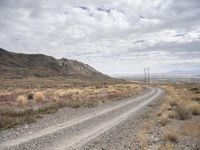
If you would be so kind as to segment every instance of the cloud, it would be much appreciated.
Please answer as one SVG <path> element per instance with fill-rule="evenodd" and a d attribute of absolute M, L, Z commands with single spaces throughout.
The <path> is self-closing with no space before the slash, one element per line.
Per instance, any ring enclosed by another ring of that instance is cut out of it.
<path fill-rule="evenodd" d="M 182 68 L 185 66 L 189 69 L 187 63 L 194 67 L 199 68 L 200 64 L 200 53 L 199 49 L 200 45 L 200 2 L 196 0 L 171 0 L 167 1 L 163 0 L 120 0 L 116 1 L 112 0 L 97 0 L 93 1 L 85 0 L 70 0 L 66 1 L 60 0 L 55 1 L 37 0 L 17 0 L 0 0 L 0 47 L 16 52 L 33 53 L 42 53 L 53 56 L 58 58 L 65 57 L 82 61 L 89 64 L 103 72 L 108 73 L 132 73 L 142 71 L 145 66 L 150 66 L 152 69 L 159 70 L 159 68 L 178 66 Z"/>

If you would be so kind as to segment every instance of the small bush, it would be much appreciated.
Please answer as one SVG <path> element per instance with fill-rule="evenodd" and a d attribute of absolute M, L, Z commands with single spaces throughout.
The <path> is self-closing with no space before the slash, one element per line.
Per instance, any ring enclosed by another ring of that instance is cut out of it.
<path fill-rule="evenodd" d="M 162 116 L 162 113 L 160 112 L 159 111 L 157 115 L 158 117 Z"/>
<path fill-rule="evenodd" d="M 168 113 L 168 117 L 172 119 L 177 117 L 177 115 L 175 111 L 169 111 Z"/>
<path fill-rule="evenodd" d="M 146 149 L 148 145 L 148 134 L 144 131 L 140 131 L 137 136 L 138 136 L 139 141 L 141 149 Z"/>
<path fill-rule="evenodd" d="M 43 102 L 45 100 L 45 96 L 44 96 L 43 92 L 36 92 L 34 95 L 34 100 L 37 102 Z"/>
<path fill-rule="evenodd" d="M 19 106 L 25 106 L 28 102 L 26 97 L 22 95 L 18 96 L 16 100 Z"/>
<path fill-rule="evenodd" d="M 191 102 L 191 105 L 190 103 L 188 107 L 189 109 L 193 115 L 200 115 L 200 104 L 196 102 Z"/>
<path fill-rule="evenodd" d="M 181 120 L 185 120 L 189 119 L 190 115 L 190 113 L 188 109 L 184 106 L 179 105 L 179 107 L 178 105 L 176 109 L 177 117 Z"/>
<path fill-rule="evenodd" d="M 178 136 L 176 132 L 172 130 L 169 130 L 168 128 L 168 130 L 164 132 L 164 138 L 167 142 L 168 141 L 176 143 L 178 142 Z"/>
<path fill-rule="evenodd" d="M 169 143 L 167 143 L 163 145 L 158 148 L 158 150 L 174 150 L 174 145 Z"/>
<path fill-rule="evenodd" d="M 158 123 L 163 126 L 164 126 L 168 123 L 169 119 L 168 120 L 168 115 L 164 114 L 162 115 L 158 118 Z"/>
<path fill-rule="evenodd" d="M 59 102 L 60 100 L 61 99 L 57 96 L 54 96 L 53 99 L 54 102 Z"/>
<path fill-rule="evenodd" d="M 176 101 L 174 100 L 170 100 L 169 103 L 170 106 L 173 107 L 177 106 L 178 105 Z"/>
<path fill-rule="evenodd" d="M 32 100 L 33 98 L 33 93 L 29 93 L 28 96 L 28 100 Z"/>
<path fill-rule="evenodd" d="M 193 96 L 192 101 L 200 102 L 200 97 L 194 97 Z"/>
<path fill-rule="evenodd" d="M 161 105 L 161 110 L 163 111 L 168 110 L 172 110 L 172 106 L 168 105 L 170 104 L 165 103 Z"/>
<path fill-rule="evenodd" d="M 197 93 L 195 94 L 200 93 L 200 89 L 198 88 L 193 88 L 189 89 L 194 93 Z"/>

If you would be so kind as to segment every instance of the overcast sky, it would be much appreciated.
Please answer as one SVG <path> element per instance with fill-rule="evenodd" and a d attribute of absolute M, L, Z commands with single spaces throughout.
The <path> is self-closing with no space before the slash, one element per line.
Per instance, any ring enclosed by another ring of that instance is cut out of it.
<path fill-rule="evenodd" d="M 63 57 L 78 60 L 88 64 L 100 71 L 107 74 L 126 74 L 142 72 L 144 67 L 150 67 L 153 72 L 161 72 L 171 70 L 200 70 L 200 0 L 0 0 L 0 47 L 14 52 L 33 53 L 40 53 L 50 55 L 59 58 Z"/>

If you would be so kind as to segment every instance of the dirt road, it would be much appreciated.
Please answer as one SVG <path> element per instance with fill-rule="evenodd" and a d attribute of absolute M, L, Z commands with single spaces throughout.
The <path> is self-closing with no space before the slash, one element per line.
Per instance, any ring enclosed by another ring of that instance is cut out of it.
<path fill-rule="evenodd" d="M 116 133 L 119 132 L 119 128 L 123 128 L 125 123 L 137 118 L 133 118 L 140 112 L 144 111 L 148 104 L 162 97 L 165 91 L 157 88 L 148 88 L 142 95 L 106 105 L 106 104 L 98 107 L 87 110 L 83 110 L 79 112 L 73 113 L 72 117 L 61 117 L 62 122 L 60 119 L 57 123 L 51 123 L 52 118 L 53 119 L 57 120 L 58 115 L 54 114 L 49 118 L 51 118 L 49 124 L 45 127 L 40 128 L 36 126 L 35 128 L 30 128 L 26 131 L 17 135 L 12 135 L 12 131 L 7 131 L 3 132 L 0 136 L 0 149 L 31 149 L 36 150 L 40 149 L 51 150 L 58 149 L 56 150 L 87 149 L 116 149 L 117 146 L 110 146 L 113 141 L 116 141 L 112 135 L 111 131 Z M 102 136 L 109 137 L 109 143 L 105 142 L 101 137 Z M 65 115 L 66 111 L 62 111 L 62 115 Z M 22 127 L 17 130 L 24 130 L 24 127 Z M 119 145 L 117 149 L 122 149 Z M 123 149 L 128 149 L 131 147 L 127 147 Z"/>

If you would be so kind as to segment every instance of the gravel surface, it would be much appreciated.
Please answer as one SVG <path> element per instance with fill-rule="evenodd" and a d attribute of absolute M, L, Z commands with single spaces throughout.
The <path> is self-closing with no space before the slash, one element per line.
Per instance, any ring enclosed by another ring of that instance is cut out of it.
<path fill-rule="evenodd" d="M 159 99 L 163 95 L 163 91 L 159 89 L 155 89 L 151 88 L 146 91 L 139 96 L 131 98 L 121 101 L 102 104 L 97 107 L 93 108 L 81 108 L 77 109 L 65 108 L 61 109 L 56 113 L 52 115 L 47 115 L 36 123 L 29 125 L 21 126 L 8 130 L 2 131 L 0 135 L 0 148 L 3 149 L 44 149 L 101 149 L 117 150 L 126 149 L 130 149 L 133 144 L 131 138 L 134 133 L 137 129 L 133 124 L 134 123 L 137 125 L 142 119 L 142 115 L 148 106 L 147 103 L 153 103 L 153 101 Z"/>

